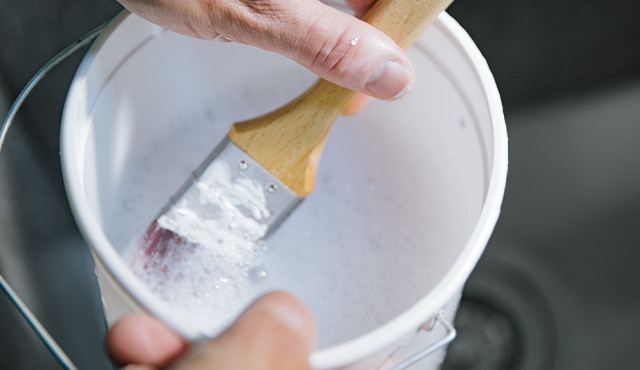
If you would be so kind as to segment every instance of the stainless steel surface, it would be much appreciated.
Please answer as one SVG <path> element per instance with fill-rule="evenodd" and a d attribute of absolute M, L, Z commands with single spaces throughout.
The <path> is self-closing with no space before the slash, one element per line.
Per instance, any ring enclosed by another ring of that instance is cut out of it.
<path fill-rule="evenodd" d="M 227 223 L 227 219 L 235 219 L 234 212 L 245 217 L 246 221 L 229 223 L 234 228 L 228 231 L 244 237 L 253 237 L 256 241 L 263 238 L 270 232 L 277 228 L 299 203 L 303 200 L 277 178 L 226 137 L 203 162 L 190 178 L 172 198 L 171 202 L 162 213 L 167 214 L 177 204 L 192 211 L 203 222 Z M 210 179 L 219 177 L 228 174 L 228 189 L 217 194 L 226 199 L 209 202 L 202 202 L 203 197 L 211 197 L 210 190 L 203 191 L 203 187 L 211 187 Z M 229 204 L 233 210 L 222 209 L 222 204 Z M 246 194 L 250 194 L 257 199 L 248 199 Z M 178 217 L 174 215 L 168 218 Z"/>
<path fill-rule="evenodd" d="M 87 247 L 75 228 L 59 178 L 51 178 L 42 169 L 44 161 L 38 155 L 22 122 L 18 121 L 9 134 L 0 158 L 0 271 L 75 364 L 81 368 L 108 367 L 108 362 L 101 348 L 105 329 L 91 258 Z M 38 338 L 6 296 L 0 293 L 0 311 L 3 318 L 0 322 L 0 368 L 15 369 L 58 368 L 59 364 Z M 7 106 L 4 95 L 0 105 L 0 111 L 6 112 Z"/>
<path fill-rule="evenodd" d="M 6 111 L 5 118 L 0 129 L 0 152 L 3 147 L 10 129 L 21 107 L 36 86 L 51 70 L 64 61 L 71 55 L 92 41 L 96 36 L 100 34 L 108 22 L 106 22 L 64 49 L 50 60 L 34 75 L 14 101 L 8 110 L 1 106 L 0 112 Z M 77 367 L 58 344 L 56 339 L 52 336 L 25 302 L 4 277 L 0 270 L 0 286 L 6 296 L 33 331 L 38 337 L 58 363 L 66 369 L 76 369 Z"/>
<path fill-rule="evenodd" d="M 59 115 L 67 86 L 82 54 L 77 54 L 72 61 L 64 63 L 44 80 L 19 114 L 0 154 L 0 271 L 78 368 L 111 368 L 103 347 L 105 327 L 92 261 L 87 247 L 77 231 L 66 201 L 59 169 L 58 146 Z M 4 117 L 10 104 L 27 81 L 48 59 L 80 36 L 106 19 L 118 8 L 117 4 L 107 1 L 69 6 L 68 2 L 0 1 L 0 116 Z M 0 369 L 54 369 L 62 367 L 36 335 L 3 291 L 0 298 Z"/>
<path fill-rule="evenodd" d="M 508 113 L 510 141 L 510 171 L 502 215 L 489 246 L 466 287 L 457 324 L 458 338 L 450 348 L 447 369 L 633 369 L 640 361 L 640 353 L 636 350 L 640 337 L 640 144 L 640 79 Z"/>

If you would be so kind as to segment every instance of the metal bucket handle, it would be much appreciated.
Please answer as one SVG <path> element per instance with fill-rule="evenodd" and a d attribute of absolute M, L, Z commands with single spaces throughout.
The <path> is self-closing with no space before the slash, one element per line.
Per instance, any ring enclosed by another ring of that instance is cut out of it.
<path fill-rule="evenodd" d="M 390 370 L 404 370 L 426 358 L 426 357 L 444 347 L 453 341 L 457 334 L 456 330 L 452 323 L 445 318 L 442 312 L 440 312 L 427 325 L 423 325 L 420 330 L 432 331 L 439 322 L 445 330 L 445 335 L 443 338 L 408 358 L 402 362 L 389 369 Z"/>
<path fill-rule="evenodd" d="M 66 48 L 54 57 L 38 71 L 21 92 L 9 110 L 0 128 L 0 150 L 1 150 L 8 131 L 20 107 L 31 91 L 51 69 L 97 37 L 111 21 L 109 20 L 88 33 Z M 58 361 L 66 369 L 75 369 L 76 367 L 25 304 L 0 274 L 0 287 L 8 296 L 43 342 Z M 421 327 L 420 330 L 432 331 L 439 322 L 445 328 L 445 334 L 443 338 L 388 370 L 404 370 L 419 362 L 431 354 L 444 347 L 454 340 L 457 334 L 455 328 L 444 316 L 441 311 L 430 321 Z"/>
<path fill-rule="evenodd" d="M 35 86 L 43 79 L 48 72 L 71 55 L 94 40 L 106 27 L 112 21 L 109 19 L 61 51 L 51 59 L 43 66 L 39 70 L 25 86 L 17 97 L 7 113 L 0 127 L 0 152 L 2 148 L 8 132 L 18 111 Z M 49 333 L 0 273 L 0 288 L 8 297 L 40 339 L 64 369 L 76 369 L 76 367 Z"/>

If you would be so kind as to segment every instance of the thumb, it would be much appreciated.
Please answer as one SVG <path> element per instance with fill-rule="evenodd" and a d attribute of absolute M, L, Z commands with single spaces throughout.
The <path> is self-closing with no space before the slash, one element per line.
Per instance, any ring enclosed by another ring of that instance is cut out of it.
<path fill-rule="evenodd" d="M 216 369 L 239 370 L 251 369 L 256 370 L 300 370 L 309 369 L 308 358 L 315 345 L 316 331 L 312 314 L 299 300 L 288 294 L 274 291 L 257 300 L 237 319 L 233 325 L 215 339 L 196 345 L 169 368 L 176 369 Z"/>
<path fill-rule="evenodd" d="M 314 0 L 281 0 L 275 1 L 287 7 L 275 15 L 269 32 L 273 32 L 272 37 L 265 38 L 255 37 L 249 40 L 251 44 L 285 55 L 323 78 L 356 91 L 382 99 L 395 99 L 405 94 L 412 85 L 414 78 L 413 67 L 406 53 L 392 40 L 381 31 L 359 19 Z"/>
<path fill-rule="evenodd" d="M 404 51 L 382 32 L 367 23 L 315 0 L 195 0 L 191 1 L 169 0 L 118 0 L 129 10 L 153 22 L 178 32 L 202 38 L 229 40 L 255 46 L 287 56 L 318 75 L 330 81 L 361 93 L 384 99 L 392 99 L 400 97 L 411 87 L 414 77 L 413 67 Z M 351 4 L 365 4 L 356 8 L 359 14 L 370 1 L 347 0 Z"/>

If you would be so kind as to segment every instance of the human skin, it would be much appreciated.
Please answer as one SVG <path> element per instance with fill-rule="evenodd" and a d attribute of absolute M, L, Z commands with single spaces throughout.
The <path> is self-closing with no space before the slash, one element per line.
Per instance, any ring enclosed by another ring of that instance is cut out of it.
<path fill-rule="evenodd" d="M 115 364 L 130 369 L 177 369 L 202 370 L 206 369 L 245 370 L 310 370 L 308 361 L 309 355 L 316 345 L 316 328 L 313 316 L 303 303 L 291 295 L 281 292 L 272 292 L 258 299 L 245 310 L 231 326 L 215 338 L 197 343 L 189 343 L 167 326 L 149 315 L 137 314 L 126 316 L 109 329 L 106 340 L 107 349 Z"/>
<path fill-rule="evenodd" d="M 414 79 L 414 68 L 405 52 L 382 32 L 353 16 L 326 5 L 317 0 L 119 0 L 127 9 L 150 21 L 173 31 L 198 38 L 243 43 L 279 53 L 297 62 L 319 76 L 363 94 L 382 99 L 396 99 L 404 95 L 410 88 Z M 346 0 L 356 15 L 362 15 L 374 0 Z"/>
<path fill-rule="evenodd" d="M 119 0 L 127 9 L 150 21 L 173 31 L 198 38 L 247 44 L 279 53 L 295 61 L 323 78 L 361 93 L 354 98 L 343 113 L 352 115 L 366 106 L 372 97 L 383 99 L 396 99 L 408 92 L 413 83 L 414 70 L 405 52 L 383 33 L 355 17 L 326 6 L 316 0 Z M 108 332 L 106 343 L 109 354 L 117 365 L 141 369 L 170 368 L 174 369 L 277 370 L 309 370 L 308 357 L 315 346 L 316 330 L 312 314 L 301 302 L 286 293 L 274 292 L 266 295 L 255 302 L 224 332 L 215 338 L 201 343 L 189 343 L 164 324 L 149 315 L 130 315 L 117 322 Z M 357 16 L 362 15 L 374 0 L 345 0 Z"/>

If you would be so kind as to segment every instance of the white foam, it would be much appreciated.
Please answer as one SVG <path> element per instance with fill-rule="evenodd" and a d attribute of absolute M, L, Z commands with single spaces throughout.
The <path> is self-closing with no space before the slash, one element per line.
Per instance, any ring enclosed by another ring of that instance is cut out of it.
<path fill-rule="evenodd" d="M 258 221 L 269 216 L 264 191 L 259 184 L 249 178 L 232 178 L 227 162 L 214 160 L 207 168 L 200 177 L 194 180 L 186 191 L 158 220 L 160 226 L 177 234 L 193 243 L 206 246 L 213 240 L 224 238 L 236 244 L 250 243 L 261 238 L 266 233 L 267 225 Z M 247 209 L 253 217 L 249 217 L 242 212 L 241 208 Z"/>
<path fill-rule="evenodd" d="M 148 286 L 171 307 L 209 333 L 226 324 L 257 296 L 273 289 L 285 290 L 300 298 L 314 313 L 318 324 L 320 349 L 355 338 L 388 322 L 424 297 L 442 278 L 459 256 L 477 219 L 483 200 L 484 180 L 482 146 L 475 124 L 458 125 L 462 121 L 474 123 L 473 114 L 456 88 L 439 69 L 420 53 L 416 59 L 418 77 L 412 92 L 398 101 L 390 103 L 375 101 L 359 114 L 350 118 L 340 118 L 332 130 L 322 155 L 315 190 L 268 240 L 268 251 L 253 243 L 253 250 L 238 248 L 232 243 L 220 243 L 211 248 L 189 248 L 174 256 L 173 269 L 145 277 Z M 193 86 L 219 89 L 211 93 L 199 91 L 176 95 L 178 108 L 160 106 L 160 111 L 149 109 L 154 117 L 138 117 L 124 126 L 138 129 L 125 171 L 119 180 L 119 199 L 134 199 L 134 209 L 122 212 L 123 201 L 104 201 L 105 208 L 117 203 L 117 208 L 104 224 L 113 245 L 124 245 L 136 231 L 147 227 L 138 220 L 152 218 L 157 209 L 199 163 L 226 133 L 229 122 L 256 116 L 282 104 L 297 93 L 294 88 L 297 83 L 302 89 L 312 82 L 292 73 L 298 66 L 257 72 L 252 60 L 235 58 L 226 69 L 215 69 L 211 73 L 227 82 L 204 84 L 194 80 Z M 150 74 L 135 96 L 147 97 L 158 76 Z M 113 144 L 96 140 L 108 155 Z M 122 82 L 129 89 L 136 89 L 128 79 Z M 207 76 L 210 65 L 197 72 Z M 96 116 L 112 117 L 106 112 L 97 112 Z M 138 122 L 157 122 L 157 125 L 143 125 Z M 229 58 L 211 58 L 222 63 Z M 112 120 L 102 126 L 111 128 Z M 243 259 L 244 265 L 233 265 Z"/>
<path fill-rule="evenodd" d="M 261 283 L 268 275 L 266 268 L 262 266 L 262 256 L 267 247 L 259 240 L 265 233 L 267 226 L 256 221 L 269 216 L 264 190 L 250 178 L 232 178 L 227 162 L 213 161 L 170 208 L 158 218 L 157 222 L 160 227 L 174 233 L 178 238 L 168 240 L 167 250 L 159 254 L 146 255 L 144 243 L 132 243 L 129 252 L 129 263 L 136 275 L 150 287 L 152 291 L 182 315 L 188 315 L 202 325 L 206 332 L 212 332 L 224 325 L 255 293 L 253 285 Z M 239 206 L 248 209 L 253 218 L 240 211 Z"/>

